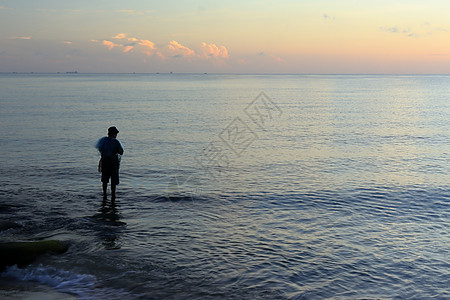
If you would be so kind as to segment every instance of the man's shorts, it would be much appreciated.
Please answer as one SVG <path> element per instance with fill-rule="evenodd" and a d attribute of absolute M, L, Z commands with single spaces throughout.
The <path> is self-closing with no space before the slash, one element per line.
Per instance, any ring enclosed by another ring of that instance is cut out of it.
<path fill-rule="evenodd" d="M 102 157 L 101 163 L 102 171 L 102 176 L 101 181 L 105 183 L 109 183 L 109 178 L 111 178 L 111 184 L 114 185 L 118 185 L 119 183 L 119 163 L 117 158 L 115 157 Z"/>

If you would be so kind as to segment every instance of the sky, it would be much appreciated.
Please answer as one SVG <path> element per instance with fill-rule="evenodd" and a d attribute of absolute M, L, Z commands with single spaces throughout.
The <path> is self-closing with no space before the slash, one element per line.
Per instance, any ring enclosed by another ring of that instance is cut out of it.
<path fill-rule="evenodd" d="M 58 72 L 77 71 L 83 73 L 143 73 L 166 72 L 193 73 L 276 73 L 322 74 L 450 74 L 450 1 L 446 0 L 397 0 L 230 0 L 226 1 L 206 0 L 189 1 L 177 0 L 152 1 L 148 0 L 82 0 L 72 1 L 50 0 L 0 0 L 0 72 Z"/>

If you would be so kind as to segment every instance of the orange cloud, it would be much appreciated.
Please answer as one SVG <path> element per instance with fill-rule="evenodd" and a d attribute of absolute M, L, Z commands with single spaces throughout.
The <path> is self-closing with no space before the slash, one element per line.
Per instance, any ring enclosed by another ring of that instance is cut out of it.
<path fill-rule="evenodd" d="M 158 48 L 155 43 L 149 40 L 130 37 L 125 33 L 119 33 L 111 38 L 114 40 L 91 40 L 92 42 L 101 43 L 109 49 L 109 50 L 118 49 L 123 53 L 127 53 L 132 52 L 136 54 L 143 54 L 150 57 L 155 57 L 164 61 L 168 59 L 186 59 L 191 62 L 197 60 L 209 60 L 214 64 L 224 64 L 226 59 L 230 57 L 228 50 L 225 46 L 219 46 L 213 43 L 207 43 L 203 42 L 198 49 L 195 50 L 183 45 L 175 40 L 172 40 L 162 48 Z"/>
<path fill-rule="evenodd" d="M 208 58 L 225 58 L 225 59 L 229 58 L 228 50 L 223 46 L 218 46 L 214 44 L 210 43 L 211 44 L 206 44 L 204 41 L 202 44 L 202 51 L 203 57 Z"/>
<path fill-rule="evenodd" d="M 133 49 L 135 47 L 130 45 L 129 46 L 125 46 L 124 50 L 122 51 L 125 53 L 126 53 Z"/>
<path fill-rule="evenodd" d="M 111 50 L 115 47 L 119 47 L 123 45 L 113 43 L 113 42 L 107 40 L 103 40 L 103 45 L 107 46 L 109 50 Z"/>
<path fill-rule="evenodd" d="M 139 43 L 139 45 L 146 47 L 152 50 L 153 50 L 157 49 L 155 48 L 155 44 L 152 42 L 148 40 L 140 40 Z"/>
<path fill-rule="evenodd" d="M 138 51 L 139 47 L 143 53 L 149 56 L 153 55 L 156 48 L 154 43 L 148 40 L 143 40 L 133 37 L 129 37 L 124 33 L 120 33 L 111 38 L 117 40 L 121 40 L 122 44 L 118 44 L 110 41 L 104 40 L 103 45 L 107 46 L 109 50 L 111 50 L 116 47 L 123 47 L 122 52 L 125 53 L 129 52 L 134 49 Z"/>
<path fill-rule="evenodd" d="M 29 40 L 33 39 L 29 36 L 20 36 L 18 37 L 10 37 L 10 39 L 25 40 Z"/>
<path fill-rule="evenodd" d="M 132 37 L 127 37 L 127 34 L 123 33 L 120 33 L 115 36 L 111 38 L 116 39 L 124 39 L 130 41 L 134 41 L 132 42 L 140 41 L 136 38 Z"/>
<path fill-rule="evenodd" d="M 121 33 L 117 34 L 117 35 L 112 38 L 114 39 L 122 39 L 126 38 L 126 34 L 124 33 Z"/>
<path fill-rule="evenodd" d="M 190 57 L 195 56 L 195 51 L 194 51 L 187 47 L 182 45 L 177 42 L 173 40 L 171 40 L 168 46 L 170 50 L 174 53 L 173 57 Z"/>
<path fill-rule="evenodd" d="M 149 56 L 152 56 L 156 48 L 154 43 L 148 40 L 140 40 L 138 44 L 144 47 L 144 53 Z"/>

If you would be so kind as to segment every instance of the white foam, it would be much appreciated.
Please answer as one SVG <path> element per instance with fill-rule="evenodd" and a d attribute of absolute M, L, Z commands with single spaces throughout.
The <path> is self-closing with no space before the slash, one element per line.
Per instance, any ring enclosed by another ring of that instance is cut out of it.
<path fill-rule="evenodd" d="M 60 270 L 50 267 L 40 265 L 37 267 L 18 268 L 17 266 L 8 267 L 0 276 L 4 278 L 9 278 L 27 282 L 36 282 L 40 284 L 54 288 L 57 291 L 70 294 L 75 295 L 81 299 L 123 299 L 132 298 L 130 294 L 125 291 L 110 288 L 103 286 L 95 276 L 87 274 L 78 274 L 64 270 Z"/>

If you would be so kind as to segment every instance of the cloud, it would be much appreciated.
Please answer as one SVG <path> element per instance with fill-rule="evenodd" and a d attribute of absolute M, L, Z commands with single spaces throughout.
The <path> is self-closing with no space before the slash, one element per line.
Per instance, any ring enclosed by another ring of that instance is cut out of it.
<path fill-rule="evenodd" d="M 201 48 L 202 53 L 202 57 L 207 58 L 221 58 L 228 59 L 229 57 L 228 50 L 223 46 L 218 46 L 212 43 L 208 44 L 204 42 L 203 41 Z"/>
<path fill-rule="evenodd" d="M 0 6 L 0 10 L 5 10 L 9 9 L 9 8 L 2 6 Z"/>
<path fill-rule="evenodd" d="M 182 45 L 174 40 L 170 41 L 168 47 L 174 54 L 171 56 L 176 58 L 183 57 L 191 57 L 195 56 L 195 51 L 187 47 Z"/>
<path fill-rule="evenodd" d="M 106 48 L 107 46 L 109 50 L 111 50 L 116 47 L 122 47 L 123 45 L 113 43 L 113 42 L 107 40 L 103 40 L 102 42 L 104 46 L 105 44 Z"/>
<path fill-rule="evenodd" d="M 71 41 L 64 41 L 61 43 L 68 45 L 70 45 L 74 43 Z"/>
<path fill-rule="evenodd" d="M 392 33 L 398 33 L 399 31 L 397 27 L 380 27 L 380 30 Z"/>
<path fill-rule="evenodd" d="M 439 26 L 437 27 L 433 27 L 430 22 L 425 22 L 422 24 L 422 28 L 425 32 L 426 30 L 426 34 L 429 35 L 436 33 L 440 33 L 442 32 L 446 33 L 450 32 L 450 31 L 445 28 Z"/>
<path fill-rule="evenodd" d="M 380 30 L 390 33 L 395 34 L 401 34 L 408 37 L 414 38 L 418 38 L 420 36 L 417 33 L 408 28 L 409 29 L 401 29 L 396 26 L 390 27 L 382 27 L 381 25 Z"/>
<path fill-rule="evenodd" d="M 208 62 L 214 65 L 224 65 L 226 60 L 229 59 L 230 55 L 228 49 L 224 46 L 211 43 L 202 42 L 198 48 L 192 49 L 175 40 L 172 40 L 166 44 L 158 47 L 153 41 L 130 36 L 125 33 L 119 33 L 109 39 L 95 40 L 91 40 L 91 42 L 103 45 L 105 47 L 109 50 L 118 53 L 123 53 L 128 55 L 132 54 L 137 56 L 142 55 L 141 59 L 145 62 L 147 62 L 147 57 L 152 57 L 161 62 L 164 61 L 171 60 L 175 61 L 184 60 L 188 62 Z"/>
<path fill-rule="evenodd" d="M 386 27 L 380 26 L 379 29 L 386 32 L 394 34 L 398 34 L 411 38 L 419 38 L 425 36 L 429 36 L 435 33 L 446 33 L 450 32 L 446 29 L 442 27 L 433 27 L 429 22 L 426 22 L 422 23 L 419 29 L 415 29 L 413 30 L 409 28 L 403 29 L 396 26 L 388 27 Z"/>
<path fill-rule="evenodd" d="M 19 40 L 30 40 L 33 38 L 30 36 L 13 36 L 15 37 L 11 37 L 8 39 Z"/>
<path fill-rule="evenodd" d="M 115 39 L 122 39 L 126 38 L 126 34 L 124 33 L 120 33 L 115 36 L 111 38 Z"/>
<path fill-rule="evenodd" d="M 402 33 L 408 37 L 414 38 L 418 38 L 419 36 L 420 35 L 416 33 L 411 31 L 410 29 L 405 29 L 407 30 L 403 30 Z"/>
<path fill-rule="evenodd" d="M 126 53 L 132 50 L 134 47 L 133 45 L 129 45 L 125 46 L 125 47 L 123 51 L 125 53 Z"/>
<path fill-rule="evenodd" d="M 120 39 L 129 41 L 134 42 L 138 42 L 139 40 L 139 39 L 132 37 L 127 37 L 127 34 L 123 33 L 120 33 L 115 36 L 111 38 L 116 39 Z"/>
<path fill-rule="evenodd" d="M 155 52 L 157 50 L 154 43 L 148 40 L 140 40 L 138 44 L 143 47 L 144 51 L 144 53 L 148 56 L 152 56 Z M 163 57 L 161 53 L 158 54 L 159 57 Z"/>
<path fill-rule="evenodd" d="M 111 50 L 115 48 L 121 48 L 121 51 L 124 53 L 126 53 L 132 50 L 133 49 L 135 44 L 127 44 L 129 45 L 118 44 L 111 41 L 105 40 L 103 40 L 102 44 L 106 46 L 109 50 Z"/>
<path fill-rule="evenodd" d="M 139 43 L 139 45 L 146 47 L 151 50 L 155 50 L 156 48 L 155 49 L 155 44 L 152 42 L 148 40 L 140 40 Z"/>
<path fill-rule="evenodd" d="M 124 13 L 133 16 L 142 16 L 148 13 L 151 13 L 155 11 L 151 10 L 147 10 L 143 11 L 137 10 L 130 10 L 124 9 L 122 10 L 117 10 L 117 12 L 122 13 Z"/>
<path fill-rule="evenodd" d="M 334 21 L 336 19 L 335 16 L 330 16 L 329 14 L 325 13 L 323 15 L 323 19 L 327 21 Z"/>
<path fill-rule="evenodd" d="M 114 41 L 108 40 L 103 40 L 100 42 L 110 50 L 116 49 L 120 49 L 120 51 L 124 53 L 130 53 L 133 49 L 133 52 L 142 53 L 148 56 L 153 56 L 157 49 L 154 43 L 149 40 L 145 40 L 127 36 L 127 33 L 120 33 L 110 38 Z M 92 40 L 90 42 L 99 43 L 99 40 Z"/>

